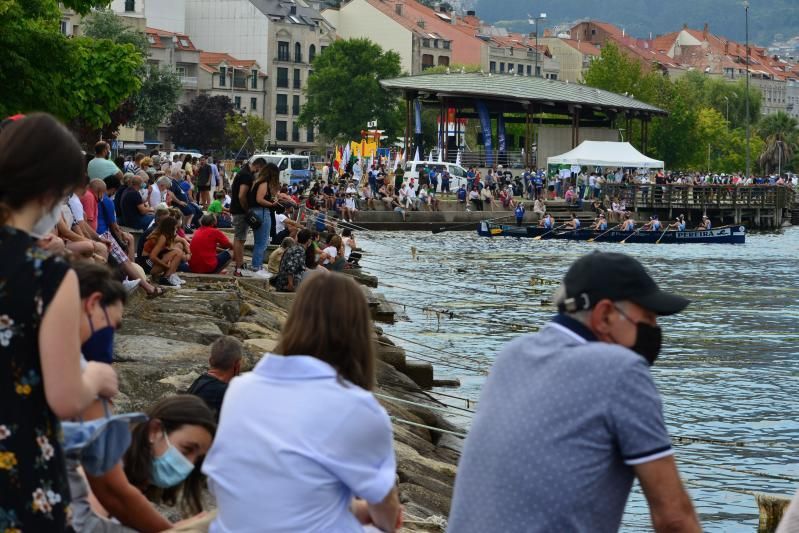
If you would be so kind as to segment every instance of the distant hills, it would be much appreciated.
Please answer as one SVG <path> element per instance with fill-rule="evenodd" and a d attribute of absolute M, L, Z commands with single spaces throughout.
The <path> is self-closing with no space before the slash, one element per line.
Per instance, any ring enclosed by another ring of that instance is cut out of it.
<path fill-rule="evenodd" d="M 614 23 L 636 37 L 645 38 L 678 30 L 686 23 L 694 29 L 702 29 L 707 22 L 712 33 L 743 42 L 745 35 L 745 12 L 742 0 L 672 0 L 664 2 L 654 2 L 650 0 L 538 0 L 475 0 L 474 6 L 480 19 L 523 32 L 533 32 L 532 26 L 527 23 L 527 14 L 547 13 L 547 21 L 542 28 L 586 18 L 590 18 Z M 750 0 L 750 39 L 758 45 L 767 46 L 777 38 L 786 38 L 799 34 L 799 0 Z"/>

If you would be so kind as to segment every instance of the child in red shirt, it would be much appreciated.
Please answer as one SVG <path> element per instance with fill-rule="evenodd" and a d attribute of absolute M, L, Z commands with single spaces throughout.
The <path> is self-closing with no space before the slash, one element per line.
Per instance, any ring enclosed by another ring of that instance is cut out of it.
<path fill-rule="evenodd" d="M 200 219 L 201 227 L 197 229 L 190 243 L 191 255 L 189 266 L 191 272 L 203 274 L 218 273 L 230 262 L 232 245 L 227 237 L 216 226 L 216 216 L 207 213 Z"/>

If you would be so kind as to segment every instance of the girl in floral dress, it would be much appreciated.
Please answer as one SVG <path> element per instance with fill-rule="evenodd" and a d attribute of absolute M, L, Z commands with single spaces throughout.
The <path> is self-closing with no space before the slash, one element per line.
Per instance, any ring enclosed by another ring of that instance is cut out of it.
<path fill-rule="evenodd" d="M 116 374 L 108 364 L 89 362 L 81 375 L 79 328 L 81 311 L 77 277 L 67 263 L 38 247 L 36 241 L 51 232 L 59 218 L 62 202 L 83 180 L 85 167 L 80 148 L 69 131 L 48 114 L 34 114 L 15 121 L 0 132 L 0 296 L 0 532 L 40 532 L 63 531 L 69 526 L 69 493 L 62 450 L 59 418 L 77 417 L 97 396 L 112 397 L 118 392 Z"/>

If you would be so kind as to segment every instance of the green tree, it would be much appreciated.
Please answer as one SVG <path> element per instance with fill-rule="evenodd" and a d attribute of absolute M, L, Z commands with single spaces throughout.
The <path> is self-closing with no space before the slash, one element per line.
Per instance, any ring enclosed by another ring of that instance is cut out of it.
<path fill-rule="evenodd" d="M 163 122 L 176 110 L 181 90 L 181 84 L 176 74 L 169 70 L 151 66 L 143 79 L 141 89 L 131 97 L 131 101 L 135 108 L 130 123 L 141 127 L 146 130 L 154 129 Z"/>
<path fill-rule="evenodd" d="M 144 33 L 136 30 L 129 25 L 112 11 L 108 9 L 100 9 L 93 12 L 83 20 L 83 34 L 87 37 L 98 39 L 108 39 L 119 44 L 132 44 L 141 55 L 146 56 L 149 44 Z"/>
<path fill-rule="evenodd" d="M 360 138 L 360 131 L 366 127 L 367 122 L 377 120 L 379 128 L 385 130 L 389 138 L 395 137 L 400 130 L 399 98 L 380 87 L 379 80 L 400 76 L 400 56 L 394 51 L 385 51 L 378 45 L 366 39 L 337 40 L 315 59 L 313 74 L 309 77 L 306 90 L 307 100 L 298 119 L 301 124 L 307 127 L 316 127 L 327 140 Z"/>
<path fill-rule="evenodd" d="M 244 115 L 232 114 L 227 116 L 226 121 L 225 133 L 228 140 L 228 149 L 235 151 L 239 151 L 243 146 L 243 150 L 256 152 L 265 150 L 267 144 L 266 140 L 270 130 L 269 124 L 262 118 L 256 115 Z"/>
<path fill-rule="evenodd" d="M 75 65 L 70 75 L 59 87 L 59 93 L 71 99 L 64 115 L 67 120 L 76 120 L 91 128 L 99 129 L 111 122 L 111 112 L 118 108 L 129 96 L 140 88 L 141 81 L 138 75 L 143 63 L 143 59 L 130 44 L 119 45 L 106 40 L 99 40 L 83 37 L 70 40 Z"/>
<path fill-rule="evenodd" d="M 233 102 L 226 96 L 214 96 L 200 95 L 192 100 L 189 104 L 172 113 L 169 119 L 169 134 L 176 145 L 186 148 L 196 148 L 205 152 L 222 149 L 229 144 L 226 135 L 227 116 L 234 114 Z"/>
<path fill-rule="evenodd" d="M 475 64 L 461 64 L 455 63 L 448 66 L 437 66 L 428 68 L 424 70 L 424 74 L 434 74 L 457 73 L 480 73 L 482 70 L 482 66 Z"/>
<path fill-rule="evenodd" d="M 794 156 L 797 151 L 797 142 L 799 138 L 799 121 L 783 112 L 779 112 L 762 118 L 757 128 L 757 132 L 764 142 L 763 148 L 759 153 L 758 161 L 761 168 L 765 173 L 771 173 L 778 170 L 791 170 Z"/>

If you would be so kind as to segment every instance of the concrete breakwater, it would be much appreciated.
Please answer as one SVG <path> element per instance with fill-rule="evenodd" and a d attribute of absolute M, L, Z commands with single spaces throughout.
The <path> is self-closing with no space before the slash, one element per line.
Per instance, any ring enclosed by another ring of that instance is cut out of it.
<path fill-rule="evenodd" d="M 277 293 L 265 281 L 208 275 L 182 275 L 187 283 L 179 290 L 170 291 L 162 298 L 147 300 L 139 291 L 133 295 L 126 309 L 122 329 L 116 336 L 114 365 L 120 377 L 121 393 L 116 403 L 120 412 L 142 410 L 160 398 L 182 392 L 206 369 L 209 353 L 208 345 L 221 335 L 234 335 L 245 344 L 245 371 L 251 369 L 264 353 L 273 349 L 293 300 L 294 294 Z M 375 325 L 375 338 L 378 348 L 378 386 L 375 392 L 393 420 L 394 440 L 398 469 L 397 474 L 401 500 L 405 506 L 406 531 L 443 531 L 450 506 L 460 440 L 449 433 L 462 431 L 445 420 L 435 409 L 437 402 L 423 391 L 432 384 L 432 366 L 406 361 L 404 350 L 396 345 Z M 393 321 L 393 313 L 381 297 L 364 286 L 375 321 Z M 374 286 L 374 278 L 362 280 Z"/>

